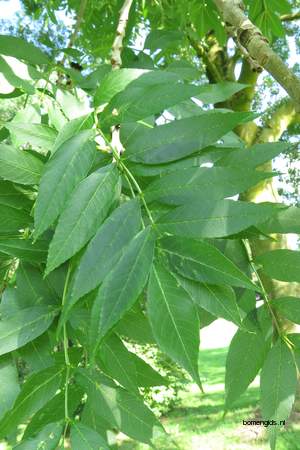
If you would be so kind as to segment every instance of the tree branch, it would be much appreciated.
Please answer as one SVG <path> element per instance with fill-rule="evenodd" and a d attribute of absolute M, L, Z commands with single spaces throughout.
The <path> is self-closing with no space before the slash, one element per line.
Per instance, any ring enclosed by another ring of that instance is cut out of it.
<path fill-rule="evenodd" d="M 270 73 L 280 85 L 284 88 L 296 105 L 297 109 L 300 109 L 300 81 L 296 75 L 285 64 L 282 60 L 271 48 L 267 40 L 262 34 L 260 30 L 251 22 L 245 14 L 242 1 L 238 0 L 213 0 L 217 7 L 227 26 L 231 28 L 231 32 L 234 33 L 239 42 L 246 50 L 249 54 L 251 58 Z"/>
<path fill-rule="evenodd" d="M 112 47 L 111 59 L 111 63 L 113 70 L 120 68 L 122 64 L 121 53 L 123 46 L 123 40 L 125 36 L 128 19 L 130 10 L 133 0 L 125 0 L 125 1 L 120 11 L 120 15 L 115 38 Z"/>
<path fill-rule="evenodd" d="M 300 11 L 295 13 L 289 14 L 287 14 L 280 16 L 280 20 L 284 22 L 288 22 L 300 19 Z"/>
<path fill-rule="evenodd" d="M 127 23 L 128 21 L 130 9 L 134 0 L 125 0 L 120 12 L 119 20 L 114 41 L 112 46 L 111 59 L 112 70 L 117 70 L 121 68 L 122 63 L 121 54 L 123 46 L 123 40 L 125 36 Z M 112 126 L 111 133 L 112 137 L 111 141 L 111 145 L 119 156 L 124 150 L 124 149 L 120 140 L 120 125 Z"/>
<path fill-rule="evenodd" d="M 215 83 L 223 81 L 223 79 L 218 69 L 215 64 L 211 61 L 208 55 L 208 52 L 202 44 L 191 35 L 191 33 L 187 33 L 187 37 L 191 45 L 194 49 L 199 59 L 203 59 L 202 60 L 206 68 L 206 74 L 208 79 L 210 83 Z"/>

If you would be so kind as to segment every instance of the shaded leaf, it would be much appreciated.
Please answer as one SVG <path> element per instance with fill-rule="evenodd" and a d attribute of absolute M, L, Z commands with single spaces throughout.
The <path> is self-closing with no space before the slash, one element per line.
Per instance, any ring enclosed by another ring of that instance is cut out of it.
<path fill-rule="evenodd" d="M 83 450 L 81 449 L 90 450 L 109 450 L 108 443 L 104 440 L 102 436 L 94 430 L 81 423 L 73 422 L 71 426 L 71 444 L 73 450 Z"/>
<path fill-rule="evenodd" d="M 12 405 L 14 404 L 15 400 L 19 393 L 20 389 L 18 379 L 18 374 L 17 370 L 16 365 L 10 355 L 5 355 L 0 358 L 0 420 L 6 412 L 11 409 Z"/>

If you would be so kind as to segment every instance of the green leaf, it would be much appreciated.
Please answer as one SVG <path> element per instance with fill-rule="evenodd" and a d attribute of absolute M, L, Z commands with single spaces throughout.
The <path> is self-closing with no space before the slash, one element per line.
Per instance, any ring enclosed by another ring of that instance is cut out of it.
<path fill-rule="evenodd" d="M 27 211 L 10 206 L 1 204 L 1 192 L 0 195 L 0 233 L 17 233 L 18 231 L 27 227 L 32 223 L 32 219 Z"/>
<path fill-rule="evenodd" d="M 87 174 L 92 164 L 95 154 L 95 146 L 89 141 L 93 134 L 92 131 L 87 130 L 79 133 L 63 143 L 53 156 L 47 163 L 44 170 L 35 207 L 35 227 L 34 236 L 36 238 L 52 225 L 55 220 L 62 211 L 70 197 L 74 189 Z"/>
<path fill-rule="evenodd" d="M 0 144 L 0 177 L 6 180 L 27 185 L 38 184 L 44 164 L 36 157 L 25 151 L 18 150 L 11 146 L 4 144 Z"/>
<path fill-rule="evenodd" d="M 58 310 L 47 306 L 33 306 L 35 307 L 26 308 L 16 313 L 11 316 L 7 316 L 0 321 L 0 355 L 7 353 L 21 347 L 34 339 L 46 331 L 52 323 L 55 316 L 58 312 Z"/>
<path fill-rule="evenodd" d="M 180 31 L 176 30 L 152 30 L 147 36 L 144 45 L 144 49 L 148 49 L 152 52 L 154 52 L 158 49 L 166 50 L 166 49 L 175 47 L 182 43 L 182 39 L 186 36 Z"/>
<path fill-rule="evenodd" d="M 156 113 L 161 113 L 167 108 L 188 99 L 192 97 L 196 97 L 205 103 L 213 103 L 229 97 L 231 92 L 233 93 L 242 89 L 246 86 L 235 83 L 217 85 L 196 85 L 179 82 L 175 73 L 164 71 L 153 71 L 143 75 L 126 86 L 124 90 L 120 92 L 113 97 L 100 115 L 100 119 L 105 127 L 115 124 L 133 122 L 150 116 Z"/>
<path fill-rule="evenodd" d="M 261 401 L 262 415 L 264 420 L 275 420 L 277 425 L 269 427 L 269 433 L 271 446 L 271 450 L 275 450 L 277 433 L 280 426 L 280 421 L 286 420 L 290 415 L 294 401 L 297 385 L 297 374 L 294 359 L 291 351 L 284 342 L 279 339 L 269 353 L 262 369 L 260 386 L 261 388 Z"/>
<path fill-rule="evenodd" d="M 220 317 L 230 321 L 241 327 L 241 318 L 235 295 L 233 289 L 226 285 L 222 286 L 209 285 L 205 283 L 200 283 L 184 278 L 176 274 L 176 278 L 181 287 L 187 292 L 194 303 L 216 317 Z M 201 319 L 201 314 L 200 317 L 200 324 L 202 324 Z"/>
<path fill-rule="evenodd" d="M 14 57 L 18 59 L 24 60 L 32 64 L 48 64 L 50 61 L 47 55 L 38 48 L 23 39 L 13 36 L 4 35 L 0 35 L 0 54 Z"/>
<path fill-rule="evenodd" d="M 79 384 L 87 391 L 88 397 L 96 411 L 104 420 L 109 422 L 113 428 L 118 429 L 132 438 L 145 443 L 150 444 L 155 435 L 159 433 L 161 434 L 162 428 L 152 412 L 145 406 L 140 398 L 132 394 L 121 388 L 116 387 L 111 381 L 105 378 L 95 371 L 90 371 L 86 369 L 77 369 L 76 374 L 76 378 Z"/>
<path fill-rule="evenodd" d="M 51 151 L 56 138 L 57 134 L 56 130 L 48 126 L 43 124 L 29 123 L 23 123 L 11 121 L 5 124 L 5 127 L 15 134 L 16 134 L 18 139 L 18 143 L 22 145 L 29 145 L 34 148 L 40 147 L 47 151 Z"/>
<path fill-rule="evenodd" d="M 52 398 L 41 408 L 37 411 L 26 428 L 23 438 L 26 440 L 30 437 L 35 435 L 40 431 L 47 425 L 56 422 L 60 422 L 64 421 L 65 417 L 65 390 L 62 390 Z M 68 410 L 71 418 L 78 407 L 81 401 L 84 394 L 82 388 L 78 384 L 70 383 L 68 390 Z"/>
<path fill-rule="evenodd" d="M 119 92 L 125 89 L 127 85 L 133 81 L 134 79 L 138 78 L 144 74 L 150 72 L 146 70 L 126 68 L 127 69 L 120 69 L 117 71 L 112 71 L 107 74 L 102 81 L 100 85 L 96 91 L 94 98 L 94 108 L 104 103 L 108 102 Z"/>
<path fill-rule="evenodd" d="M 155 342 L 151 328 L 147 319 L 141 308 L 140 304 L 137 302 L 122 318 L 115 327 L 115 331 L 122 336 L 128 338 L 141 344 L 147 344 Z"/>
<path fill-rule="evenodd" d="M 6 412 L 10 410 L 20 390 L 18 379 L 18 374 L 16 366 L 10 355 L 0 357 L 0 420 Z"/>
<path fill-rule="evenodd" d="M 283 297 L 274 299 L 271 303 L 273 308 L 278 312 L 280 316 L 282 316 L 291 321 L 295 323 L 300 324 L 300 298 L 296 297 L 288 296 L 290 297 Z"/>
<path fill-rule="evenodd" d="M 44 272 L 47 274 L 71 257 L 81 249 L 94 234 L 106 217 L 110 209 L 116 194 L 119 177 L 118 171 L 114 165 L 110 165 L 100 169 L 90 175 L 79 184 L 72 194 L 70 199 L 60 217 L 55 232 L 54 236 L 49 247 L 46 271 Z"/>
<path fill-rule="evenodd" d="M 20 210 L 24 210 L 30 212 L 32 205 L 32 201 L 15 185 L 9 181 L 0 180 L 0 205 L 6 206 Z"/>
<path fill-rule="evenodd" d="M 290 148 L 290 144 L 283 142 L 279 142 L 275 143 L 270 143 L 256 144 L 248 149 L 239 149 L 234 151 L 227 154 L 222 158 L 217 161 L 216 166 L 224 166 L 250 168 L 254 168 L 259 166 L 266 162 L 271 160 L 280 154 L 286 151 Z"/>
<path fill-rule="evenodd" d="M 31 372 L 36 372 L 47 368 L 54 365 L 54 359 L 52 353 L 53 346 L 51 344 L 48 333 L 45 333 L 40 336 L 19 349 L 18 353 L 24 361 L 25 361 Z"/>
<path fill-rule="evenodd" d="M 268 216 L 273 213 L 276 207 L 272 204 L 263 203 L 261 204 L 248 203 L 239 201 L 227 200 L 221 200 L 213 202 L 207 199 L 207 201 L 193 202 L 180 206 L 164 215 L 158 219 L 157 226 L 159 230 L 178 235 L 199 238 L 212 238 L 229 236 L 261 222 Z"/>
<path fill-rule="evenodd" d="M 220 251 L 212 245 L 204 241 L 196 240 L 183 237 L 173 236 L 167 236 L 159 241 L 159 245 L 167 255 L 171 264 L 178 273 L 192 280 L 220 285 L 227 284 L 234 286 L 252 289 L 258 289 L 250 280 L 237 266 Z"/>
<path fill-rule="evenodd" d="M 235 334 L 231 341 L 228 352 L 226 362 L 225 387 L 226 396 L 225 403 L 225 407 L 226 409 L 230 408 L 235 401 L 245 392 L 247 388 L 257 375 L 263 364 L 270 345 L 265 340 L 263 335 L 258 327 L 255 331 L 249 332 L 239 329 Z M 273 379 L 268 382 L 273 384 Z"/>
<path fill-rule="evenodd" d="M 54 366 L 32 375 L 23 385 L 21 391 L 16 400 L 12 409 L 8 411 L 0 422 L 0 437 L 2 438 L 14 431 L 20 423 L 24 423 L 29 417 L 40 409 L 53 397 L 61 385 L 62 377 L 65 367 L 60 367 Z"/>
<path fill-rule="evenodd" d="M 277 233 L 293 233 L 300 234 L 300 208 L 292 206 L 288 207 L 277 208 L 279 210 L 275 212 L 275 214 L 268 218 L 264 223 L 259 225 L 258 228 L 261 231 L 266 234 Z"/>
<path fill-rule="evenodd" d="M 82 130 L 91 129 L 93 125 L 93 119 L 91 115 L 92 114 L 88 114 L 71 120 L 64 125 L 59 132 L 56 138 L 52 149 L 51 150 L 54 154 L 67 140 L 71 138 Z"/>
<path fill-rule="evenodd" d="M 76 422 L 72 422 L 71 429 L 71 444 L 73 450 L 83 450 L 81 449 L 90 450 L 109 450 L 108 444 L 99 433 L 83 424 Z"/>
<path fill-rule="evenodd" d="M 210 198 L 213 201 L 230 197 L 246 190 L 250 187 L 256 185 L 261 181 L 274 175 L 273 174 L 244 169 L 225 168 L 217 167 L 210 168 L 196 167 L 191 167 L 178 171 L 174 171 L 156 180 L 147 187 L 144 193 L 146 201 L 158 200 L 161 202 L 173 205 L 185 204 L 187 202 Z"/>
<path fill-rule="evenodd" d="M 63 430 L 63 423 L 52 423 L 47 425 L 35 436 L 26 440 L 22 439 L 22 441 L 14 447 L 14 450 L 35 450 L 39 449 L 48 450 L 57 450 L 58 446 Z"/>
<path fill-rule="evenodd" d="M 107 275 L 99 289 L 91 312 L 90 335 L 90 343 L 94 353 L 97 346 L 105 335 L 135 303 L 146 283 L 152 262 L 154 249 L 154 236 L 150 227 L 142 231 L 129 243 L 120 259 L 113 270 Z"/>
<path fill-rule="evenodd" d="M 27 239 L 7 238 L 0 238 L 0 251 L 8 255 L 18 258 L 31 262 L 40 263 L 45 261 L 47 256 L 48 245 L 47 241 L 40 240 L 33 244 L 31 240 Z"/>
<path fill-rule="evenodd" d="M 16 295 L 20 305 L 24 307 L 34 306 L 39 304 L 46 305 L 57 305 L 60 296 L 59 285 L 59 281 L 56 276 L 51 276 L 44 278 L 41 270 L 31 264 L 21 261 L 16 272 L 17 284 Z M 64 276 L 64 270 L 62 275 Z"/>
<path fill-rule="evenodd" d="M 10 97 L 14 98 L 20 91 L 21 95 L 25 92 L 29 95 L 35 93 L 35 90 L 32 84 L 28 81 L 21 78 L 16 75 L 13 69 L 9 63 L 0 55 L 0 72 L 8 84 L 15 88 L 11 93 L 6 95 L 6 97 Z M 1 99 L 5 94 L 1 94 Z"/>
<path fill-rule="evenodd" d="M 76 302 L 81 297 L 98 286 L 115 266 L 127 246 L 140 229 L 141 225 L 141 215 L 139 203 L 136 199 L 125 203 L 115 210 L 105 221 L 88 245 L 86 250 L 81 259 L 72 284 L 71 291 L 66 303 L 65 310 L 69 310 Z"/>
<path fill-rule="evenodd" d="M 128 350 L 121 340 L 114 333 L 103 340 L 97 356 L 97 362 L 101 369 L 109 376 L 115 379 L 126 389 L 134 393 L 139 394 L 138 386 L 156 386 L 165 384 L 165 381 L 154 369 Z"/>
<path fill-rule="evenodd" d="M 270 277 L 281 281 L 292 282 L 300 282 L 300 251 L 294 251 L 286 249 L 278 249 L 276 250 L 268 251 L 255 258 L 255 262 L 261 269 L 264 273 Z"/>
<path fill-rule="evenodd" d="M 170 123 L 151 128 L 138 125 L 125 137 L 121 126 L 121 136 L 122 142 L 126 150 L 124 154 L 125 158 L 135 162 L 141 162 L 147 164 L 159 164 L 178 160 L 215 143 L 219 139 L 235 127 L 237 124 L 242 122 L 245 115 L 230 112 L 222 113 L 211 111 L 213 112 L 206 112 L 199 116 L 174 121 Z"/>
<path fill-rule="evenodd" d="M 201 385 L 198 370 L 199 338 L 199 332 L 200 328 L 197 311 L 189 296 L 183 288 L 179 286 L 175 277 L 161 266 L 153 266 L 151 271 L 147 296 L 147 310 L 149 319 L 156 342 L 163 351 L 175 361 L 186 369 L 199 386 Z"/>

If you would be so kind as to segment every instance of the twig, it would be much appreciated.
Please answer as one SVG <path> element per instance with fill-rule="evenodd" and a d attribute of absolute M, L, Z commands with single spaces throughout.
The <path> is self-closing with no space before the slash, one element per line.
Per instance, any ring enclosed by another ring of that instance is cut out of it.
<path fill-rule="evenodd" d="M 66 325 L 64 322 L 63 329 L 63 343 L 65 363 L 66 367 L 65 390 L 64 402 L 65 414 L 65 426 L 64 430 L 63 439 L 65 441 L 68 426 L 70 421 L 68 405 L 68 392 L 70 373 L 70 361 L 68 351 L 69 346 Z M 71 270 L 71 264 L 69 263 L 68 269 L 65 282 L 62 299 L 62 307 L 64 306 L 69 282 Z"/>

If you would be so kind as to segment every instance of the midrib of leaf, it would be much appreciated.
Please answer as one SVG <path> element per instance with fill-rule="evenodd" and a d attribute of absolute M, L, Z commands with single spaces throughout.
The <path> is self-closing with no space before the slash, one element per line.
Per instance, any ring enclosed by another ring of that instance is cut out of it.
<path fill-rule="evenodd" d="M 159 278 L 156 270 L 153 266 L 153 270 L 159 286 L 159 288 L 162 294 L 166 307 L 172 322 L 175 330 L 187 359 L 192 370 L 192 373 L 195 373 L 193 366 L 193 365 L 187 352 L 178 329 L 177 326 L 176 322 L 169 307 L 164 291 Z M 196 379 L 198 378 L 197 373 L 196 375 Z"/>
<path fill-rule="evenodd" d="M 146 240 L 145 238 L 143 244 L 141 247 L 138 253 L 134 263 L 128 275 L 127 279 L 118 295 L 118 300 L 114 305 L 114 306 L 106 320 L 109 319 L 110 319 L 116 308 L 120 304 L 121 298 L 123 295 L 125 289 L 126 289 L 130 279 L 137 265 L 138 261 L 145 246 L 148 241 L 149 237 L 150 237 L 150 233 L 149 233 Z M 100 321 L 99 325 L 98 332 L 100 332 L 100 328 L 102 324 Z"/>
<path fill-rule="evenodd" d="M 40 253 L 44 253 L 47 251 L 43 249 L 39 249 L 33 246 L 31 247 L 33 248 L 25 248 L 21 246 L 19 246 L 15 244 L 12 246 L 7 243 L 4 243 L 4 247 L 4 248 L 8 250 L 10 249 L 14 249 L 21 250 L 26 252 L 27 251 Z M 2 247 L 3 245 L 2 241 L 1 243 L 0 241 L 0 247 Z M 4 252 L 3 248 L 2 251 Z"/>
<path fill-rule="evenodd" d="M 90 198 L 84 209 L 82 210 L 80 215 L 86 217 L 86 211 L 89 207 L 92 201 L 98 192 L 105 182 L 107 177 L 113 173 L 110 170 L 104 177 L 101 183 L 96 189 Z M 65 241 L 64 240 L 64 245 L 60 247 L 60 249 L 56 254 L 56 260 L 63 251 L 64 253 L 64 247 L 69 241 L 77 229 L 77 227 L 81 224 L 82 218 L 83 217 L 80 217 L 72 231 L 69 233 Z"/>

